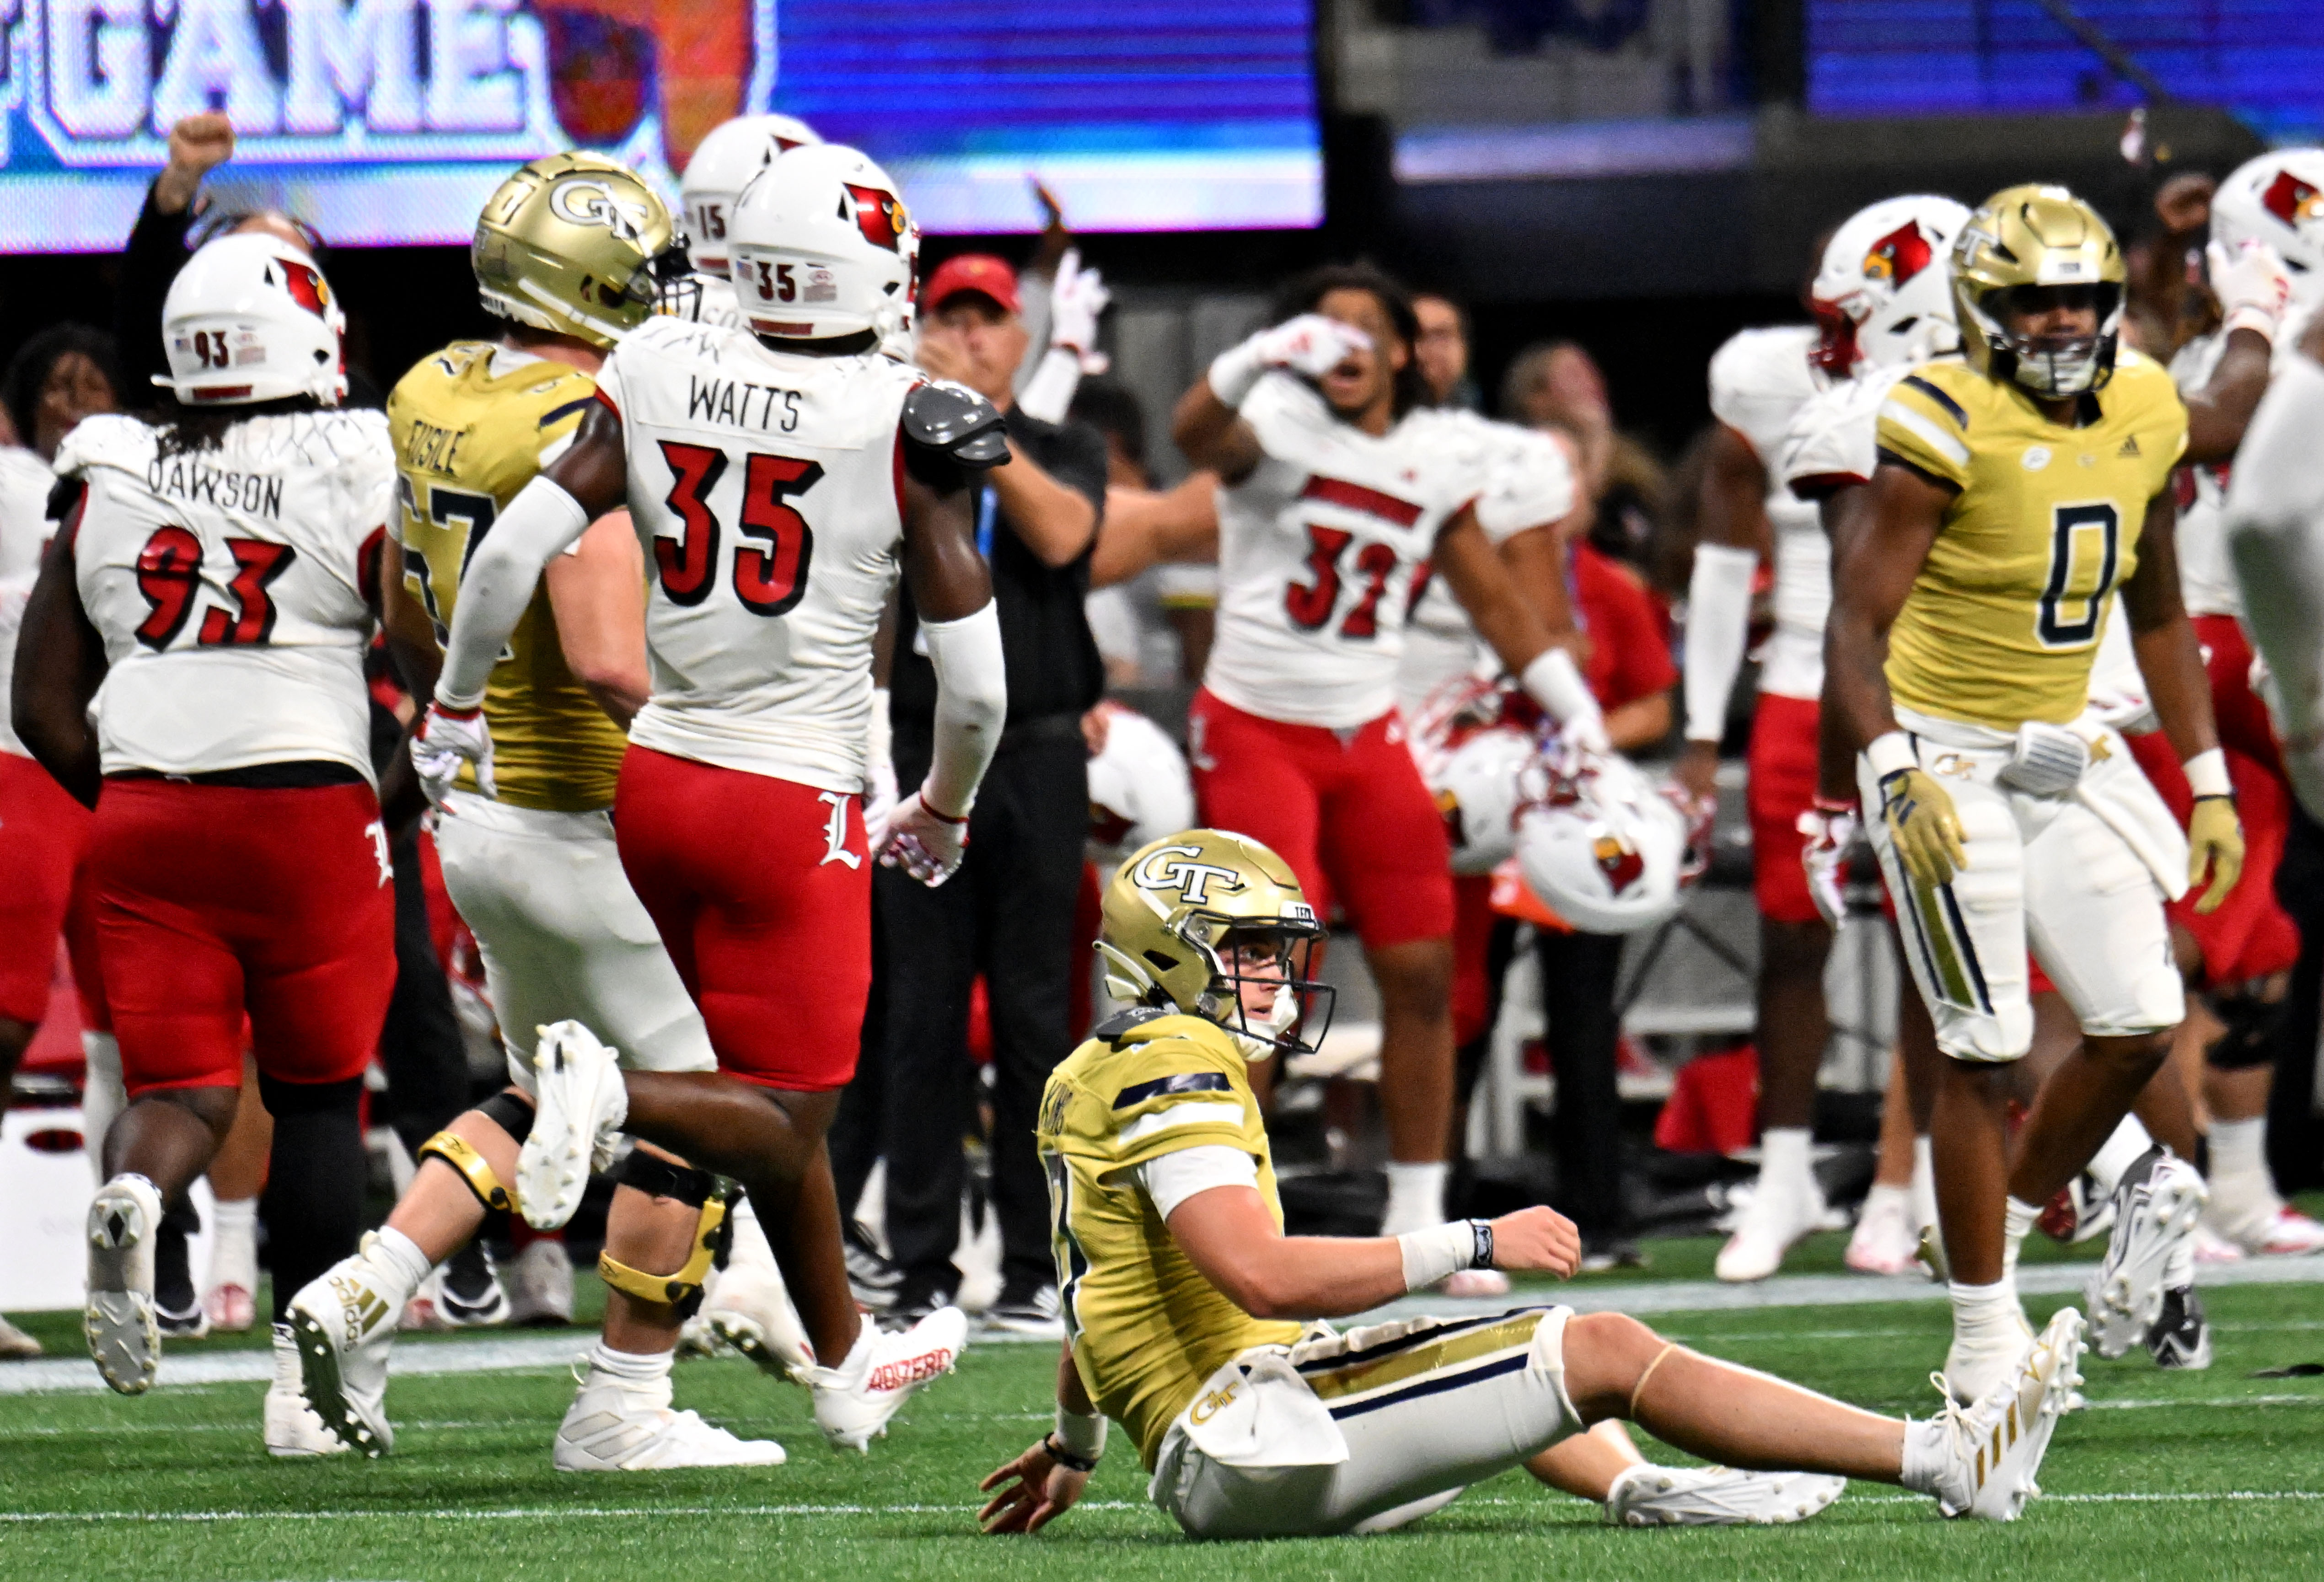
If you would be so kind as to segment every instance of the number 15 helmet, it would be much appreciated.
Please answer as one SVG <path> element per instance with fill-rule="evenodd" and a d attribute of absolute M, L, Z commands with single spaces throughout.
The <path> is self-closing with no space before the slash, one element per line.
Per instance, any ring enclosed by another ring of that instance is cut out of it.
<path fill-rule="evenodd" d="M 1325 931 L 1288 865 L 1266 846 L 1233 832 L 1194 828 L 1147 844 L 1120 865 L 1102 895 L 1100 953 L 1108 994 L 1119 1001 L 1198 1016 L 1224 1027 L 1250 1059 L 1314 1050 L 1330 1019 L 1333 990 L 1307 977 L 1309 962 Z M 1265 1012 L 1251 1012 L 1244 1003 L 1245 987 L 1256 983 L 1275 990 Z"/>
<path fill-rule="evenodd" d="M 733 287 L 743 318 L 752 332 L 767 341 L 833 339 L 873 331 L 884 338 L 906 325 L 916 286 L 920 238 L 891 178 L 862 152 L 842 144 L 822 143 L 792 148 L 752 178 L 734 202 L 727 224 Z"/>
<path fill-rule="evenodd" d="M 663 276 L 674 273 L 683 255 L 673 249 L 674 224 L 661 199 L 633 171 L 598 155 L 573 151 L 532 161 L 505 179 L 483 207 L 472 245 L 472 265 L 484 308 L 500 317 L 608 347 L 654 312 Z"/>
<path fill-rule="evenodd" d="M 187 406 L 244 405 L 301 396 L 335 407 L 347 390 L 342 347 L 345 319 L 335 293 L 309 255 L 272 235 L 253 232 L 224 235 L 201 247 L 177 274 L 166 296 L 161 328 L 171 373 L 154 378 Z"/>
<path fill-rule="evenodd" d="M 718 125 L 704 138 L 688 161 L 680 184 L 680 216 L 693 267 L 704 272 L 723 277 L 728 271 L 728 221 L 736 197 L 752 178 L 790 148 L 821 143 L 822 138 L 802 121 L 776 113 L 737 116 Z"/>
<path fill-rule="evenodd" d="M 2125 300 L 2126 264 L 2113 233 L 2092 207 L 2062 187 L 2030 184 L 2006 189 L 1985 200 L 1962 230 L 1953 250 L 1953 285 L 1964 354 L 1976 370 L 2041 398 L 2068 397 L 2099 389 L 2112 377 Z M 2063 345 L 2010 335 L 2003 321 L 2013 293 L 2050 288 L 2086 297 L 2098 314 L 2095 333 Z"/>

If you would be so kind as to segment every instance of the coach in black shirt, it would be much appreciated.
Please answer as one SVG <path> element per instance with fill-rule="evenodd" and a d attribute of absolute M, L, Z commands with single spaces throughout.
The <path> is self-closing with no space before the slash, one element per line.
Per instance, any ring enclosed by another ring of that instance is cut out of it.
<path fill-rule="evenodd" d="M 991 1196 L 1003 1245 L 1003 1293 L 989 1321 L 1028 1333 L 1058 1332 L 1046 1185 L 1033 1146 L 1038 1106 L 1048 1072 L 1069 1052 L 1072 975 L 1087 970 L 1073 936 L 1089 814 L 1082 717 L 1101 697 L 1104 671 L 1083 612 L 1108 467 L 1103 438 L 1084 424 L 1051 425 L 1014 409 L 1011 382 L 1027 349 L 1015 272 L 997 257 L 968 254 L 939 266 L 922 292 L 921 364 L 977 391 L 1005 411 L 1013 459 L 990 474 L 978 501 L 977 541 L 991 567 L 1006 664 L 1010 709 L 997 755 L 977 794 L 963 868 L 933 890 L 889 868 L 875 874 L 876 976 L 862 1074 L 850 1099 L 861 1140 L 872 1109 L 888 1168 L 885 1203 L 891 1256 L 902 1275 L 896 1305 L 911 1314 L 952 1300 L 964 1181 L 963 1137 L 976 1124 L 966 1035 L 971 984 L 982 973 L 987 989 L 995 1072 Z M 890 676 L 893 756 L 899 785 L 918 786 L 931 761 L 936 688 L 908 593 L 901 594 Z M 843 1202 L 869 1163 L 842 1144 Z"/>

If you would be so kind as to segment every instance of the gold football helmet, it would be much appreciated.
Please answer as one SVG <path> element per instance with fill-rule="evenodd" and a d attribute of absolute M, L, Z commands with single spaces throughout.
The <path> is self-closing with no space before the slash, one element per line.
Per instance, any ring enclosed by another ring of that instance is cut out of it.
<path fill-rule="evenodd" d="M 1118 1000 L 1201 1016 L 1229 1030 L 1250 1058 L 1313 1050 L 1329 1024 L 1333 990 L 1308 977 L 1308 966 L 1325 931 L 1287 863 L 1260 843 L 1236 833 L 1195 828 L 1148 843 L 1120 865 L 1102 897 L 1102 927 L 1096 948 L 1104 964 L 1107 993 Z M 1243 1004 L 1245 982 L 1275 984 L 1277 990 L 1268 1011 L 1252 1014 Z"/>
<path fill-rule="evenodd" d="M 683 252 L 673 247 L 675 226 L 665 204 L 636 174 L 616 162 L 588 152 L 568 152 L 533 161 L 519 169 L 496 189 L 483 208 L 472 245 L 472 265 L 486 310 L 536 328 L 572 336 L 600 347 L 609 346 L 654 312 L 663 277 L 682 270 Z"/>
<path fill-rule="evenodd" d="M 2072 396 L 2104 386 L 2113 372 L 2125 300 L 2126 265 L 2115 235 L 2095 209 L 2062 187 L 2028 183 L 1997 192 L 1978 209 L 1960 233 L 1953 250 L 1953 288 L 1964 353 L 1972 367 L 2043 399 Z M 2096 335 L 2067 341 L 2012 335 L 2002 319 L 2013 291 L 2049 291 L 2054 288 L 2070 300 L 2084 296 L 2098 313 Z"/>

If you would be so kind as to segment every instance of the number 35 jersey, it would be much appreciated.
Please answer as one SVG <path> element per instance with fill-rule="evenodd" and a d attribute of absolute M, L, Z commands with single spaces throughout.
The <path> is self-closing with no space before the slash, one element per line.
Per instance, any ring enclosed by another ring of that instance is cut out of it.
<path fill-rule="evenodd" d="M 2052 423 L 2021 391 L 1959 363 L 1925 364 L 1895 384 L 1878 410 L 1879 460 L 1901 464 L 1956 490 L 1927 558 L 1892 630 L 1886 675 L 1895 704 L 1923 714 L 2012 731 L 2029 719 L 2065 724 L 2083 713 L 2113 593 L 2135 572 L 2148 502 L 2165 489 L 2187 440 L 2187 416 L 2170 377 L 2160 366 L 2125 348 L 2110 382 L 2082 400 L 2085 420 L 2079 428 Z"/>
<path fill-rule="evenodd" d="M 75 428 L 57 452 L 57 473 L 86 483 L 72 546 L 78 595 L 105 643 L 109 668 L 97 703 L 103 772 L 145 769 L 182 776 L 301 760 L 341 763 L 370 778 L 368 695 L 361 667 L 374 622 L 365 590 L 376 572 L 376 541 L 391 509 L 395 472 L 384 418 L 374 410 L 334 410 L 252 418 L 229 428 L 217 447 L 164 454 L 160 431 L 126 416 L 91 417 Z"/>
<path fill-rule="evenodd" d="M 653 578 L 647 619 L 652 698 L 631 726 L 632 742 L 673 755 L 840 793 L 860 792 L 866 775 L 873 637 L 898 572 L 903 477 L 899 430 L 905 397 L 926 376 L 877 354 L 825 358 L 770 350 L 743 330 L 656 317 L 626 336 L 597 376 L 599 395 L 622 418 L 631 506 Z"/>
<path fill-rule="evenodd" d="M 391 393 L 387 408 L 401 478 L 394 532 L 404 551 L 404 582 L 436 623 L 439 646 L 456 609 L 460 580 L 476 544 L 526 483 L 567 446 L 595 395 L 591 376 L 566 363 L 484 343 L 456 343 L 414 365 Z M 488 680 L 484 706 L 493 743 L 497 800 L 534 810 L 586 813 L 612 804 L 626 739 L 569 670 L 545 583 L 535 593 Z M 472 768 L 463 768 L 457 785 L 481 795 Z"/>
<path fill-rule="evenodd" d="M 1447 520 L 1480 492 L 1478 456 L 1444 425 L 1414 413 L 1378 437 L 1338 418 L 1312 389 L 1285 374 L 1263 378 L 1241 410 L 1266 454 L 1249 478 L 1218 492 L 1221 591 L 1217 634 L 1204 681 L 1208 690 L 1236 709 L 1281 722 L 1352 730 L 1391 711 L 1409 605 L 1426 582 L 1436 538 Z"/>

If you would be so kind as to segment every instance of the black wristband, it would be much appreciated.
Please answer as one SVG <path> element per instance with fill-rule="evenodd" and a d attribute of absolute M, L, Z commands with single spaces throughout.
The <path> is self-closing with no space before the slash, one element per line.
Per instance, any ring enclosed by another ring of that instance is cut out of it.
<path fill-rule="evenodd" d="M 1088 1474 L 1093 1471 L 1098 1463 L 1095 1458 L 1083 1457 L 1063 1448 L 1053 1430 L 1045 1436 L 1042 1445 L 1044 1451 L 1057 1464 L 1078 1473 Z"/>
<path fill-rule="evenodd" d="M 1478 1269 L 1488 1269 L 1493 1267 L 1494 1249 L 1494 1238 L 1490 1223 L 1483 1219 L 1470 1220 L 1473 1237 L 1473 1249 L 1470 1266 Z"/>

